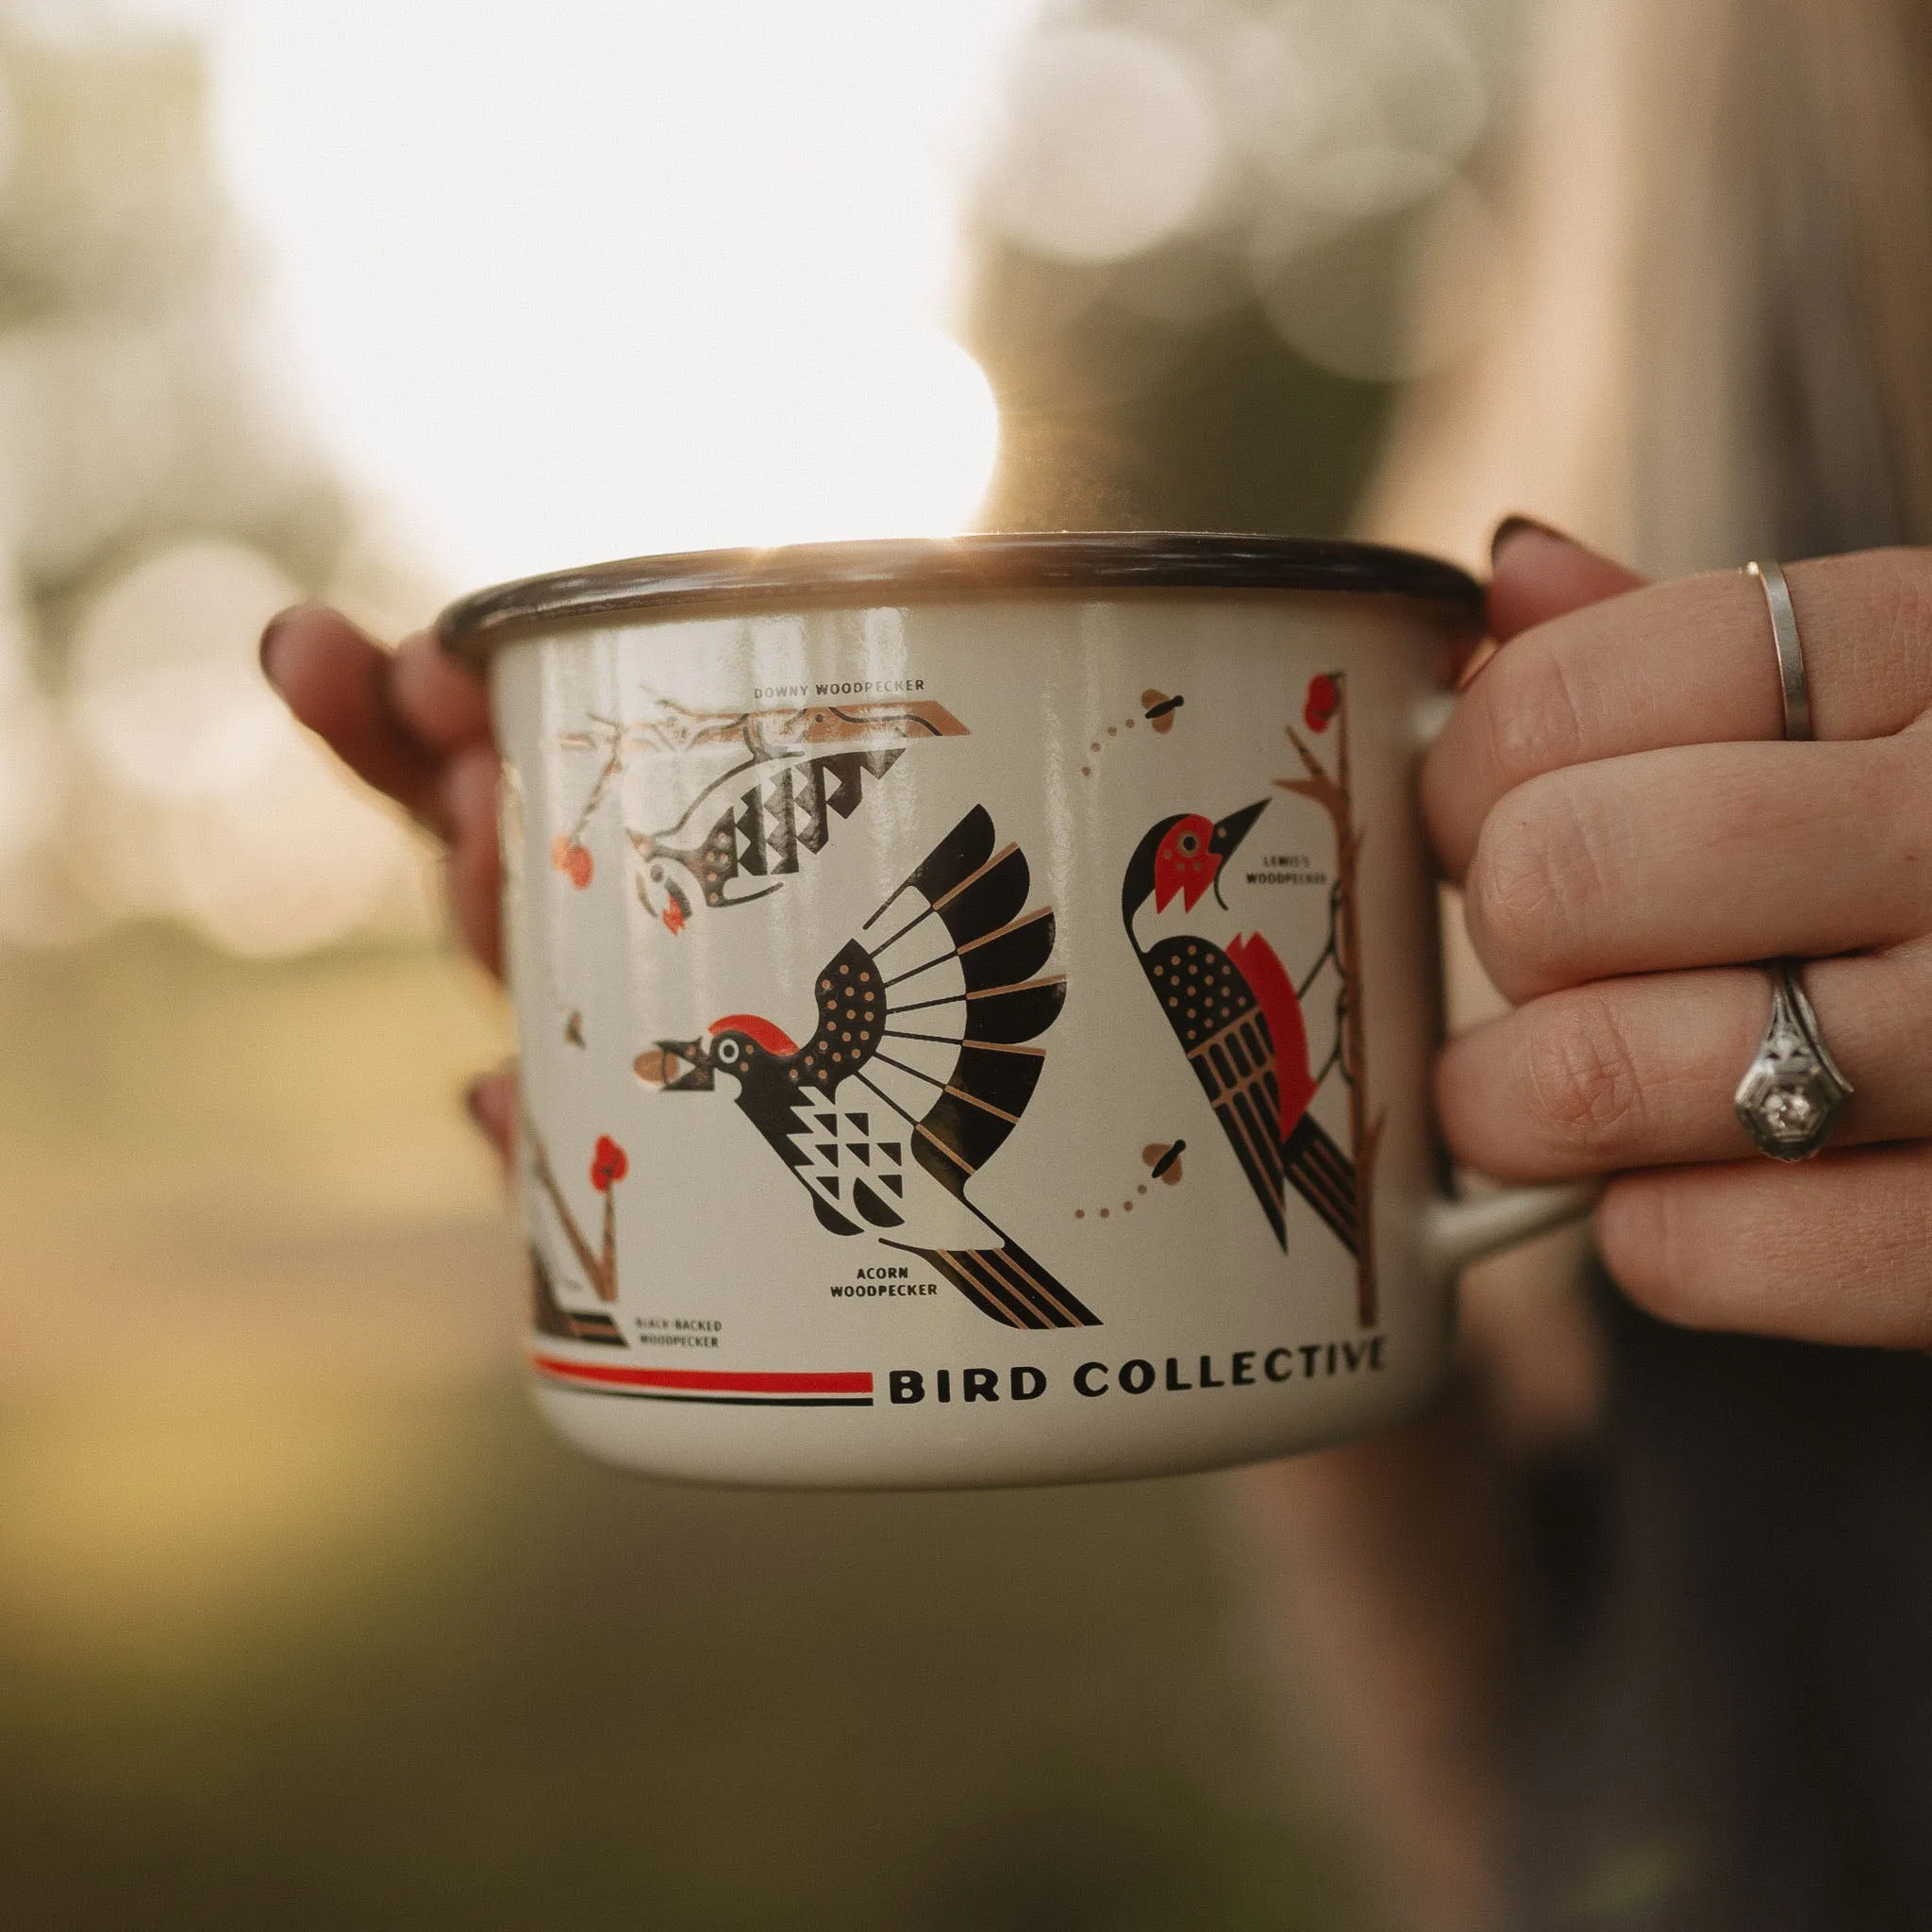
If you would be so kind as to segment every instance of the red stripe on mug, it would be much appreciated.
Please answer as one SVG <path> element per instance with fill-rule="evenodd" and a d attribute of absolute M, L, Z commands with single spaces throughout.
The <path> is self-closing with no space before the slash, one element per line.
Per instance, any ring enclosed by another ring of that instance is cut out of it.
<path fill-rule="evenodd" d="M 733 1373 L 677 1369 L 630 1368 L 596 1363 L 579 1363 L 546 1355 L 532 1355 L 531 1361 L 542 1373 L 563 1379 L 609 1386 L 691 1392 L 779 1395 L 871 1395 L 874 1379 L 871 1372 L 796 1373 L 781 1372 Z"/>

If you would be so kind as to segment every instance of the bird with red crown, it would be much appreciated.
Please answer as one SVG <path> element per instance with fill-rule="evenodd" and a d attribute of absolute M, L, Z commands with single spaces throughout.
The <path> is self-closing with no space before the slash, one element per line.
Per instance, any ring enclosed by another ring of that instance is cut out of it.
<path fill-rule="evenodd" d="M 698 1039 L 659 1041 L 633 1063 L 640 1079 L 669 1095 L 726 1091 L 769 1150 L 806 1191 L 820 1227 L 838 1237 L 865 1237 L 923 1260 L 991 1320 L 1019 1328 L 1095 1326 L 1100 1319 L 1052 1271 L 992 1220 L 966 1191 L 1019 1125 L 1044 1069 L 1044 1050 L 1035 1043 L 1057 1021 L 1066 997 L 1064 976 L 1045 971 L 1056 943 L 1057 921 L 1050 906 L 1025 910 L 1032 885 L 1026 857 L 1016 843 L 998 844 L 991 816 L 982 805 L 968 812 L 794 998 L 816 1018 L 802 1044 L 774 1020 L 742 1011 L 716 1019 Z"/>
<path fill-rule="evenodd" d="M 1243 1170 L 1278 1244 L 1287 1245 L 1285 1189 L 1291 1185 L 1352 1253 L 1357 1244 L 1354 1163 L 1308 1110 L 1319 1085 L 1311 1067 L 1307 1028 L 1295 985 L 1271 943 L 1259 934 L 1235 935 L 1224 947 L 1163 917 L 1178 899 L 1182 914 L 1191 914 L 1208 892 L 1226 910 L 1221 887 L 1224 866 L 1267 808 L 1265 799 L 1214 822 L 1197 811 L 1162 819 L 1144 834 L 1124 875 L 1122 908 L 1125 929 L 1156 999 Z"/>

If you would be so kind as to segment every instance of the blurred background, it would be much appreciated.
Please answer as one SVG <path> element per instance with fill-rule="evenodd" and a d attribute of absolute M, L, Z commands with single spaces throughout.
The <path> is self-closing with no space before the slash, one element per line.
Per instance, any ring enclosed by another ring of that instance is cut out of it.
<path fill-rule="evenodd" d="M 1519 80 L 1513 0 L 554 0 L 541 9 L 458 0 L 0 0 L 0 1921 L 9 1925 L 881 1927 L 1372 1927 L 1386 1918 L 1310 1719 L 1266 1641 L 1249 1554 L 1214 1480 L 1013 1495 L 830 1499 L 699 1493 L 609 1477 L 548 1441 L 517 1384 L 522 1262 L 491 1162 L 460 1114 L 466 1079 L 510 1051 L 503 1004 L 443 934 L 433 854 L 289 723 L 255 666 L 261 623 L 293 600 L 324 595 L 392 638 L 477 583 L 608 556 L 742 541 L 1055 526 L 1347 530 L 1407 386 L 1464 365 L 1497 325 L 1502 274 L 1491 175 Z"/>

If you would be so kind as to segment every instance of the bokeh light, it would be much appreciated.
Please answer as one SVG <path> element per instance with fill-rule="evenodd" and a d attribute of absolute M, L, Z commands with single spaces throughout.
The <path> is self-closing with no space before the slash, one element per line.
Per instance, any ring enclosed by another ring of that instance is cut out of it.
<path fill-rule="evenodd" d="M 18 859 L 53 828 L 58 814 L 62 749 L 58 715 L 38 686 L 29 659 L 27 628 L 15 586 L 0 581 L 0 871 Z"/>
<path fill-rule="evenodd" d="M 686 8 L 557 0 L 539 15 L 420 0 L 0 0 L 0 262 L 19 320 L 0 331 L 0 543 L 18 587 L 0 650 L 0 940 L 75 940 L 128 915 L 169 918 L 252 957 L 302 952 L 361 934 L 425 935 L 434 892 L 424 847 L 327 774 L 262 693 L 251 632 L 278 598 L 326 594 L 391 634 L 461 589 L 530 571 L 650 550 L 953 530 L 974 519 L 999 450 L 999 408 L 959 329 L 962 225 L 1059 273 L 1069 316 L 1101 299 L 1147 326 L 1104 336 L 1076 376 L 1092 397 L 1130 395 L 1224 315 L 1249 311 L 1296 358 L 1340 379 L 1376 385 L 1441 371 L 1480 344 L 1500 306 L 1500 251 L 1473 160 L 1493 118 L 1490 27 L 1511 0 L 841 0 L 834 10 L 760 0 Z"/>
<path fill-rule="evenodd" d="M 986 175 L 987 211 L 1012 240 L 1043 255 L 1077 261 L 1110 261 L 1143 252 L 1190 226 L 1210 194 L 1223 162 L 1223 137 L 1207 76 L 1184 49 L 1147 32 L 1094 25 L 1061 28 L 1037 37 L 1008 75 L 1003 125 Z"/>
<path fill-rule="evenodd" d="M 107 775 L 154 803 L 246 788 L 287 748 L 282 709 L 235 640 L 295 600 L 297 588 L 264 557 L 230 542 L 179 546 L 137 565 L 93 599 L 75 633 L 72 667 L 76 722 Z"/>
<path fill-rule="evenodd" d="M 1438 176 L 1430 189 L 1386 203 L 1373 191 L 1389 179 L 1377 174 L 1353 207 L 1368 210 L 1360 219 L 1337 222 L 1330 233 L 1297 249 L 1291 262 L 1260 280 L 1261 308 L 1286 342 L 1324 369 L 1366 381 L 1410 381 L 1449 367 L 1478 344 L 1493 322 L 1501 292 L 1501 250 L 1494 221 L 1483 198 L 1461 178 Z M 1351 158 L 1366 158 L 1376 151 L 1359 150 Z"/>
<path fill-rule="evenodd" d="M 1014 63 L 1001 139 L 992 150 L 977 208 L 981 220 L 1009 246 L 1047 261 L 1108 271 L 1106 283 L 1087 290 L 1131 313 L 1188 327 L 1257 302 L 1285 345 L 1321 370 L 1366 383 L 1404 381 L 1442 369 L 1474 349 L 1491 324 L 1501 294 L 1494 225 L 1469 164 L 1493 119 L 1483 51 L 1507 0 L 1295 0 L 1271 8 L 1235 0 L 1189 0 L 1189 4 L 1096 0 L 1040 30 Z"/>
<path fill-rule="evenodd" d="M 535 15 L 431 0 L 0 0 L 0 283 L 16 284 L 18 322 L 0 328 L 0 544 L 22 584 L 0 657 L 0 941 L 75 941 L 130 915 L 179 921 L 217 946 L 257 957 L 303 953 L 356 936 L 425 937 L 435 893 L 425 847 L 329 771 L 261 685 L 254 636 L 278 605 L 322 594 L 392 636 L 461 590 L 525 572 L 650 550 L 955 530 L 970 521 L 995 461 L 998 412 L 984 375 L 947 329 L 958 207 L 1009 52 L 1033 0 L 846 1 L 831 33 L 822 10 L 756 0 L 689 9 L 563 0 Z"/>
<path fill-rule="evenodd" d="M 228 541 L 176 545 L 130 568 L 91 602 L 75 631 L 69 697 L 76 736 L 114 832 L 100 856 L 128 904 L 178 916 L 225 950 L 258 958 L 313 950 L 360 926 L 386 895 L 419 869 L 418 846 L 391 812 L 378 808 L 294 723 L 258 674 L 254 641 L 269 618 L 296 600 L 297 587 L 260 554 Z"/>
<path fill-rule="evenodd" d="M 995 425 L 991 393 L 940 323 L 953 256 L 954 166 L 1023 8 L 982 1 L 915 8 L 872 0 L 841 6 L 835 32 L 821 9 L 779 4 L 629 8 L 566 0 L 514 24 L 466 0 L 282 0 L 230 8 L 214 42 L 220 151 L 252 226 L 270 251 L 284 320 L 310 408 L 348 468 L 455 582 L 471 583 L 609 556 L 712 544 L 954 530 L 970 518 L 991 470 Z"/>

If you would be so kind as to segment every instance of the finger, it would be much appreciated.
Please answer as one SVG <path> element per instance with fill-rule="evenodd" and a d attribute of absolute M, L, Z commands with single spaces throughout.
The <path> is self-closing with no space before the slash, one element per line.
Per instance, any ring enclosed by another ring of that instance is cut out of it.
<path fill-rule="evenodd" d="M 1744 574 L 1731 572 L 1642 589 L 1573 611 L 1517 637 L 1471 686 L 1424 765 L 1423 801 L 1431 834 L 1450 876 L 1462 875 L 1487 815 L 1510 790 L 1537 775 L 1578 763 L 1668 746 L 1780 739 L 1784 733 L 1776 658 L 1763 591 Z M 1826 741 L 1874 738 L 1903 730 L 1932 704 L 1932 550 L 1891 550 L 1792 565 L 1789 575 L 1804 649 L 1814 734 Z"/>
<path fill-rule="evenodd" d="M 1923 833 L 1932 800 L 1932 768 L 1913 736 L 1844 744 L 1727 744 L 1674 748 L 1590 764 L 1536 778 L 1509 794 L 1486 822 L 1466 878 L 1465 914 L 1471 940 L 1495 984 L 1512 1002 L 1620 974 L 1750 960 L 1789 953 L 1814 957 L 1903 942 L 1932 928 L 1932 850 Z"/>
<path fill-rule="evenodd" d="M 450 841 L 447 874 L 448 894 L 459 936 L 488 972 L 501 976 L 500 874 L 496 819 L 497 754 L 484 743 L 457 754 L 446 765 L 441 784 L 441 805 Z"/>
<path fill-rule="evenodd" d="M 1922 1142 L 1837 1154 L 1791 1167 L 1766 1160 L 1628 1175 L 1612 1182 L 1597 1210 L 1597 1237 L 1606 1264 L 1626 1293 L 1667 1320 L 1700 1328 L 1740 1330 L 1823 1342 L 1893 1348 L 1932 1348 L 1932 1146 Z"/>
<path fill-rule="evenodd" d="M 1498 643 L 1507 642 L 1535 627 L 1586 607 L 1642 587 L 1646 579 L 1532 518 L 1512 515 L 1499 525 L 1491 541 L 1491 577 L 1487 595 L 1490 630 Z"/>
<path fill-rule="evenodd" d="M 412 634 L 397 648 L 392 662 L 391 684 L 395 711 L 423 744 L 444 754 L 490 738 L 491 727 L 487 688 L 479 675 L 438 647 L 433 632 L 425 631 Z"/>
<path fill-rule="evenodd" d="M 1770 984 L 1758 969 L 1734 969 L 1645 975 L 1555 992 L 1457 1039 L 1443 1050 L 1437 1071 L 1438 1109 L 1445 1141 L 1459 1160 L 1500 1180 L 1569 1180 L 1624 1170 L 1748 1159 L 1755 1149 L 1733 1111 L 1735 1091 L 1762 1039 L 1770 1015 Z M 1932 1007 L 1932 941 L 1890 952 L 1809 962 L 1803 977 L 1831 1055 L 1855 1091 L 1831 1131 L 1833 1147 L 1932 1138 L 1932 1034 L 1912 1018 Z"/>
<path fill-rule="evenodd" d="M 300 723 L 317 733 L 358 775 L 402 805 L 439 834 L 444 831 L 438 791 L 440 758 L 413 733 L 395 708 L 391 681 L 391 655 L 339 613 L 318 605 L 287 611 L 270 623 L 260 641 L 262 671 Z"/>
<path fill-rule="evenodd" d="M 472 1120 L 495 1151 L 507 1174 L 512 1171 L 517 1098 L 516 1074 L 513 1064 L 475 1079 L 464 1094 L 464 1103 Z"/>
<path fill-rule="evenodd" d="M 1646 580 L 1535 519 L 1512 514 L 1497 526 L 1491 543 L 1491 579 L 1486 590 L 1487 634 L 1461 662 L 1456 683 L 1458 692 L 1473 682 L 1505 642 L 1526 630 L 1590 604 L 1641 586 Z"/>

